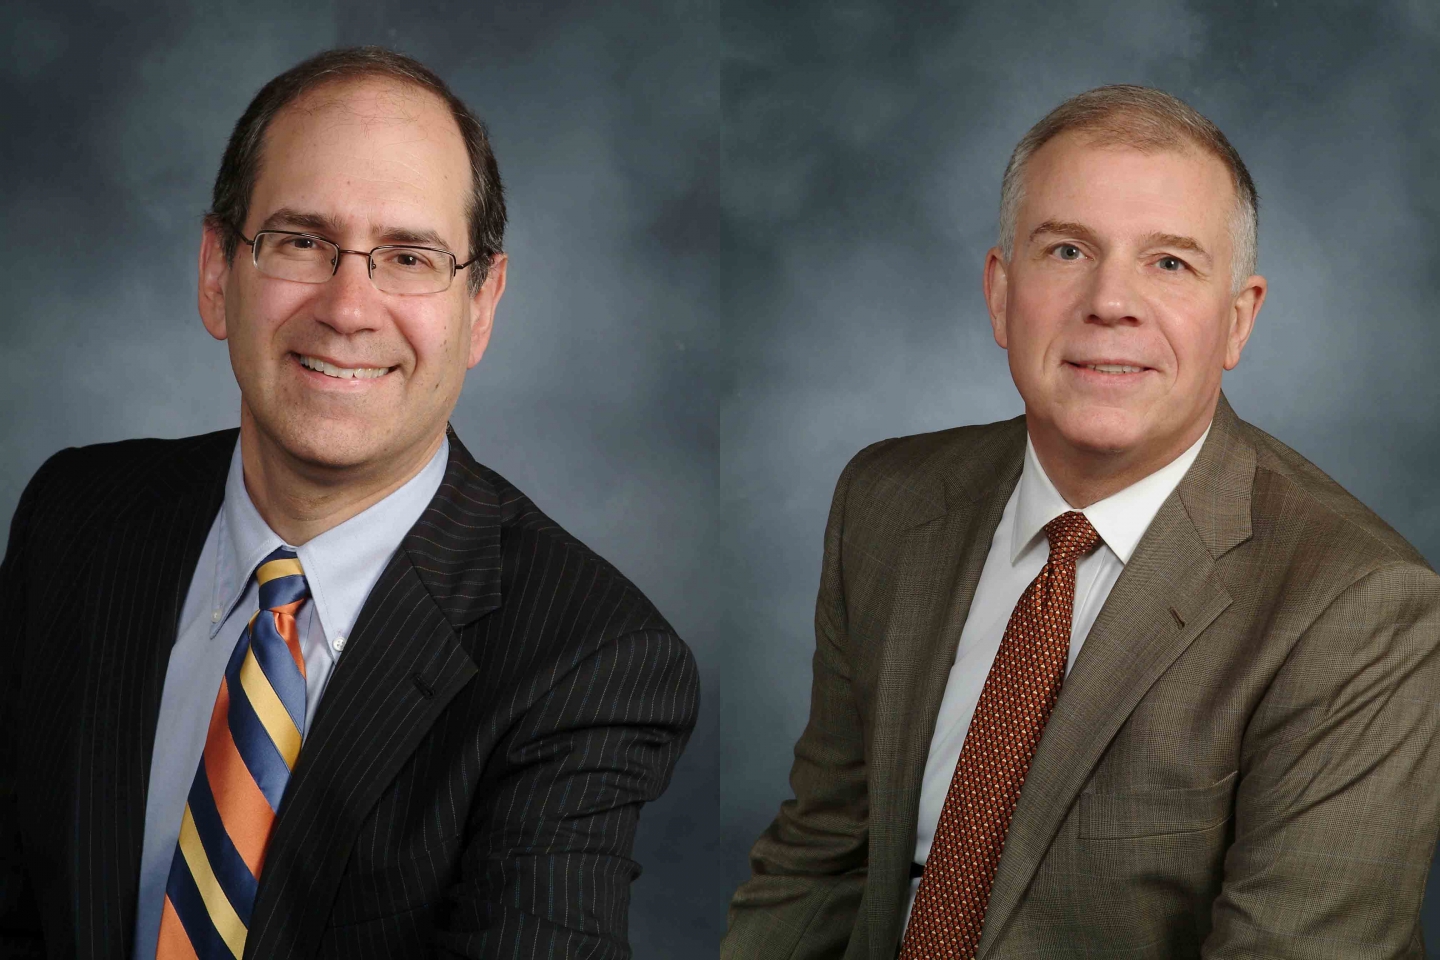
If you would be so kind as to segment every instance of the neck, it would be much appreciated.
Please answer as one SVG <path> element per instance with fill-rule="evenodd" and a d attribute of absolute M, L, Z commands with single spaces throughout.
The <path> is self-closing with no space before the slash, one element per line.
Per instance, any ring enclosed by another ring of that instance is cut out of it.
<path fill-rule="evenodd" d="M 254 506 L 268 526 L 287 543 L 297 547 L 342 523 L 393 493 L 420 472 L 438 450 L 444 438 L 443 431 L 380 464 L 338 467 L 304 461 L 287 451 L 261 429 L 242 400 L 240 442 L 245 487 Z"/>
<path fill-rule="evenodd" d="M 1067 503 L 1075 509 L 1082 509 L 1121 491 L 1167 466 L 1180 456 L 1203 435 L 1210 421 L 1206 420 L 1167 443 L 1151 448 L 1120 451 L 1096 450 L 1078 446 L 1068 441 L 1049 425 L 1031 424 L 1027 415 L 1029 437 L 1046 475 Z"/>

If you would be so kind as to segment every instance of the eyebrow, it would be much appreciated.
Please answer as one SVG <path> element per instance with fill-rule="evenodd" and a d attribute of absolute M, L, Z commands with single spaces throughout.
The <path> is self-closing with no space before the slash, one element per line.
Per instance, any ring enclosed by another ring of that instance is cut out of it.
<path fill-rule="evenodd" d="M 1149 247 L 1163 246 L 1193 252 L 1204 258 L 1209 263 L 1212 259 L 1208 250 L 1195 238 L 1183 235 L 1155 232 L 1144 237 L 1144 246 Z M 1092 241 L 1096 239 L 1094 232 L 1084 224 L 1073 221 L 1065 221 L 1050 219 L 1039 224 L 1029 235 L 1030 242 L 1043 235 L 1067 235 Z"/>
<path fill-rule="evenodd" d="M 1043 222 L 1034 228 L 1031 232 L 1028 239 L 1032 241 L 1043 235 L 1068 235 L 1080 237 L 1089 240 L 1094 240 L 1095 236 L 1092 230 L 1079 222 L 1050 219 Z"/>
<path fill-rule="evenodd" d="M 337 236 L 344 232 L 344 226 L 339 219 L 331 215 L 288 208 L 281 208 L 270 215 L 261 225 L 261 230 L 284 229 L 289 228 L 315 232 L 323 236 Z M 373 230 L 380 245 L 393 244 L 427 246 L 450 252 L 450 246 L 434 229 L 418 229 L 395 226 L 387 226 Z"/>
<path fill-rule="evenodd" d="M 1162 233 L 1154 233 L 1146 237 L 1146 246 L 1160 246 L 1186 250 L 1197 254 L 1205 259 L 1208 263 L 1211 259 L 1210 253 L 1194 238 L 1182 235 Z"/>

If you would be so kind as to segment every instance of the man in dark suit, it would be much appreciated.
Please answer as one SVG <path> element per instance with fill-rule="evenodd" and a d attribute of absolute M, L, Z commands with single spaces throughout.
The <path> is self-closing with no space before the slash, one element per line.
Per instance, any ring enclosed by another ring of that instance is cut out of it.
<path fill-rule="evenodd" d="M 12 523 L 0 584 L 0 955 L 59 957 L 627 957 L 627 906 L 638 808 L 663 791 L 695 720 L 699 682 L 690 652 L 641 592 L 498 475 L 475 462 L 447 425 L 467 371 L 481 359 L 506 279 L 501 182 L 482 125 L 433 73 L 414 61 L 374 47 L 323 53 L 269 82 L 239 120 L 224 156 L 200 249 L 200 311 L 208 332 L 227 343 L 242 398 L 240 429 L 174 441 L 140 440 L 61 451 L 27 485 Z"/>
<path fill-rule="evenodd" d="M 841 474 L 829 519 L 818 602 L 811 719 L 795 748 L 791 799 L 752 849 L 753 877 L 735 893 L 722 955 L 729 960 L 936 960 L 961 957 L 1292 958 L 1424 957 L 1418 914 L 1440 820 L 1440 579 L 1402 538 L 1301 456 L 1237 417 L 1221 393 L 1222 373 L 1237 366 L 1267 288 L 1255 271 L 1256 191 L 1238 155 L 1212 122 L 1157 90 L 1118 85 L 1075 96 L 1040 121 L 1017 145 L 1002 183 L 1000 240 L 984 266 L 992 328 L 1026 407 L 1023 418 L 880 442 L 859 453 Z"/>

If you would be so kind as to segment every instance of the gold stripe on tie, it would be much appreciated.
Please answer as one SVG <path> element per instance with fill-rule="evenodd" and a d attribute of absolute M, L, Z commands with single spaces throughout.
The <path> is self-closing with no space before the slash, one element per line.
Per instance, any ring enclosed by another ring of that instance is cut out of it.
<path fill-rule="evenodd" d="M 299 559 L 277 559 L 261 565 L 256 572 L 257 583 L 261 585 L 280 577 L 304 574 Z"/>
<path fill-rule="evenodd" d="M 292 769 L 301 747 L 302 738 L 292 718 L 266 677 L 256 659 L 253 648 L 248 649 L 240 670 L 241 684 L 251 706 L 277 748 L 288 769 Z"/>
<path fill-rule="evenodd" d="M 213 925 L 237 960 L 242 956 L 248 931 L 231 904 L 214 874 L 197 831 L 188 803 L 183 814 L 179 845 Z"/>

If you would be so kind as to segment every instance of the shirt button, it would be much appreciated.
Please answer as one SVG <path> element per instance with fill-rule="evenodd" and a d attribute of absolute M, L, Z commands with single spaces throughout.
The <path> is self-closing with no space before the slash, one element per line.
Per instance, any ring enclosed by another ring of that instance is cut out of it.
<path fill-rule="evenodd" d="M 222 611 L 219 609 L 217 609 L 212 612 L 212 622 L 220 622 L 222 615 Z"/>
<path fill-rule="evenodd" d="M 343 651 L 346 643 L 346 638 L 343 636 L 337 636 L 333 642 L 334 649 L 338 652 Z"/>

